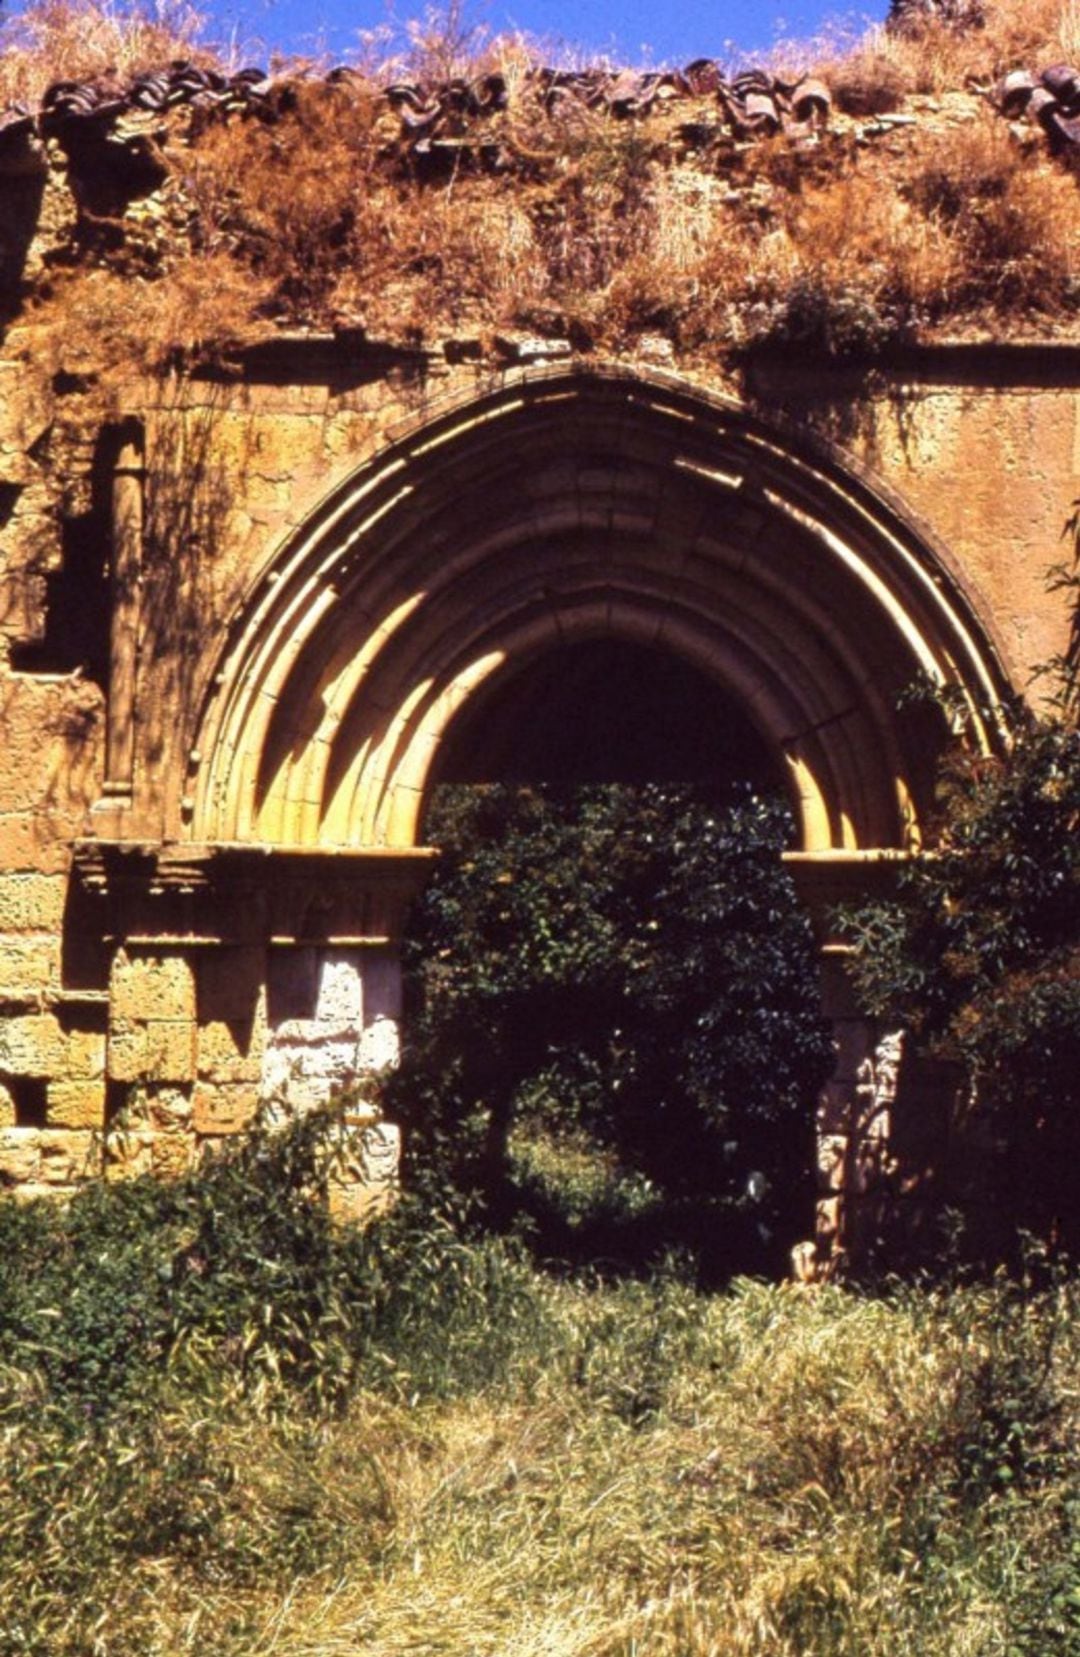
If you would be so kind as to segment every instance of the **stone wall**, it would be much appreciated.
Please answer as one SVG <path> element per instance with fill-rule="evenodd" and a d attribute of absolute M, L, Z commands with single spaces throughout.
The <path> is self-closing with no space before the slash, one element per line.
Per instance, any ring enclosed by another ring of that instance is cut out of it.
<path fill-rule="evenodd" d="M 374 856 L 374 846 L 196 844 L 192 817 L 206 710 L 228 673 L 236 619 L 273 574 L 279 550 L 325 513 L 330 491 L 408 432 L 456 405 L 464 425 L 477 398 L 507 381 L 491 366 L 335 339 L 286 339 L 252 352 L 233 376 L 132 384 L 107 412 L 79 382 L 38 381 L 26 335 L 0 367 L 0 681 L 5 739 L 0 758 L 0 1184 L 30 1192 L 67 1189 L 86 1174 L 186 1167 L 197 1147 L 243 1129 L 263 1097 L 303 1107 L 396 1055 L 399 987 L 395 953 L 405 907 L 425 868 L 422 856 Z M 826 454 L 895 508 L 966 597 L 1004 680 L 1024 690 L 1035 667 L 1065 645 L 1068 619 L 1045 583 L 1076 488 L 1080 443 L 1080 355 L 1070 347 L 940 348 L 865 368 L 758 362 L 742 388 L 747 411 L 808 454 Z M 838 1202 L 861 1152 L 850 1141 L 851 1110 L 884 1061 L 855 1015 L 839 1022 L 840 1064 L 822 1125 L 826 1226 L 839 1229 Z M 354 1178 L 388 1180 L 394 1135 L 371 1127 L 359 1106 Z M 429 525 L 443 560 L 454 557 L 454 524 Z M 699 371 L 686 387 L 724 392 Z"/>

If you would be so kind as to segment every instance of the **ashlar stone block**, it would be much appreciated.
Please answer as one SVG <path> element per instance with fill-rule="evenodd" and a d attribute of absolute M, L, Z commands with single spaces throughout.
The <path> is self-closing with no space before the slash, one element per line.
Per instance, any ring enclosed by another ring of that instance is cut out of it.
<path fill-rule="evenodd" d="M 196 1014 L 196 983 L 192 964 L 184 957 L 176 955 L 130 954 L 121 949 L 115 959 L 110 983 L 111 1011 L 116 1020 L 147 1021 L 194 1021 Z"/>
<path fill-rule="evenodd" d="M 109 1078 L 119 1082 L 134 1082 L 144 1079 L 147 1072 L 149 1051 L 146 1024 L 134 1022 L 129 1018 L 117 1017 L 110 1020 L 107 1055 L 107 1067 Z"/>
<path fill-rule="evenodd" d="M 353 1223 L 365 1223 L 391 1207 L 397 1192 L 400 1157 L 400 1130 L 393 1124 L 380 1121 L 350 1130 L 340 1162 L 329 1182 L 330 1213 L 338 1220 Z"/>
<path fill-rule="evenodd" d="M 192 1126 L 193 1106 L 190 1088 L 183 1086 L 158 1086 L 149 1086 L 142 1090 L 141 1108 L 143 1121 L 159 1134 L 190 1136 Z"/>
<path fill-rule="evenodd" d="M 34 934 L 6 934 L 0 954 L 0 997 L 7 999 L 38 999 L 43 992 L 59 990 L 61 985 L 59 934 Z"/>
<path fill-rule="evenodd" d="M 849 1140 L 846 1135 L 827 1134 L 819 1137 L 817 1141 L 817 1166 L 820 1186 L 826 1191 L 841 1191 L 844 1185 Z"/>
<path fill-rule="evenodd" d="M 145 1033 L 146 1079 L 157 1082 L 191 1082 L 195 1075 L 196 1029 L 193 1022 L 152 1020 L 147 1023 Z"/>
<path fill-rule="evenodd" d="M 42 1130 L 12 1126 L 0 1130 L 0 1185 L 10 1184 L 18 1185 L 38 1180 L 41 1161 Z"/>
<path fill-rule="evenodd" d="M 193 1096 L 192 1123 L 195 1133 L 201 1136 L 218 1136 L 239 1133 L 250 1125 L 258 1110 L 259 1100 L 258 1089 L 248 1086 L 200 1082 L 196 1084 Z"/>
<path fill-rule="evenodd" d="M 157 1136 L 153 1131 L 123 1127 L 108 1134 L 104 1146 L 104 1171 L 107 1179 L 133 1178 L 151 1172 L 153 1149 Z"/>
<path fill-rule="evenodd" d="M 253 1027 L 214 1019 L 198 1029 L 197 1072 L 199 1079 L 215 1083 L 256 1085 L 262 1073 L 265 1026 Z"/>
<path fill-rule="evenodd" d="M 46 1077 L 62 1073 L 64 1069 L 65 1049 L 64 1035 L 56 1018 L 51 1013 L 18 1015 L 0 1021 L 0 1072 L 15 1076 Z"/>
<path fill-rule="evenodd" d="M 40 1149 L 39 1178 L 45 1183 L 52 1186 L 77 1184 L 99 1171 L 100 1161 L 93 1132 L 78 1130 L 43 1130 L 40 1137 Z"/>
<path fill-rule="evenodd" d="M 74 1129 L 102 1129 L 105 1119 L 106 1089 L 103 1076 L 95 1079 L 51 1080 L 47 1083 L 46 1102 L 47 1123 L 50 1127 Z"/>
<path fill-rule="evenodd" d="M 58 932 L 61 926 L 67 884 L 63 876 L 23 872 L 0 874 L 0 933 Z"/>
<path fill-rule="evenodd" d="M 64 1067 L 66 1077 L 73 1080 L 94 1080 L 104 1077 L 106 1065 L 106 1036 L 103 1030 L 67 1030 L 66 1035 L 66 1045 Z"/>

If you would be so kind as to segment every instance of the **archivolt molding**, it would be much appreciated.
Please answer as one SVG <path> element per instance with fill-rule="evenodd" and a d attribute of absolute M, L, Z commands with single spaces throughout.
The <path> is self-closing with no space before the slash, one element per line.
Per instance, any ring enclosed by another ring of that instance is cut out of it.
<path fill-rule="evenodd" d="M 734 694 L 786 765 L 805 853 L 905 846 L 929 778 L 917 726 L 897 710 L 896 696 L 918 674 L 961 687 L 983 742 L 978 708 L 1001 693 L 1006 677 L 961 585 L 891 505 L 838 461 L 769 428 L 737 404 L 708 396 L 671 377 L 566 370 L 522 377 L 418 426 L 335 488 L 280 550 L 237 616 L 203 716 L 191 837 L 202 841 L 316 847 L 408 848 L 416 844 L 425 788 L 461 709 L 546 650 L 578 640 L 613 636 L 678 653 Z"/>

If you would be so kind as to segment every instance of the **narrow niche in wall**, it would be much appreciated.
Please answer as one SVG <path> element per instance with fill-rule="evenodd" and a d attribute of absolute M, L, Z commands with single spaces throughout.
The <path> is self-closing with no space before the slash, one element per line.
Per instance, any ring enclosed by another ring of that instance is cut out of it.
<path fill-rule="evenodd" d="M 8 1112 L 14 1117 L 14 1126 L 24 1128 L 44 1128 L 47 1122 L 46 1109 L 47 1096 L 45 1078 L 9 1076 L 0 1077 L 0 1088 L 7 1097 Z"/>
<path fill-rule="evenodd" d="M 122 429 L 110 428 L 101 435 L 91 468 L 89 502 L 86 511 L 61 521 L 61 557 L 59 567 L 44 574 L 44 614 L 41 632 L 37 639 L 12 643 L 11 666 L 21 672 L 66 674 L 78 671 L 105 690 L 109 663 L 111 504 L 111 486 L 115 459 L 124 436 Z M 0 524 L 3 520 L 3 499 L 0 495 Z"/>

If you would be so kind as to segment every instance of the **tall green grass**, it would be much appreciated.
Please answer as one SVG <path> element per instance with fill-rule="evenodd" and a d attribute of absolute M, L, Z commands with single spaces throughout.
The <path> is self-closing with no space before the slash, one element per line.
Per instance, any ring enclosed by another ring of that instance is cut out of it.
<path fill-rule="evenodd" d="M 217 1656 L 690 1657 L 1028 1657 L 1080 1652 L 1080 1496 L 1076 1484 L 1080 1318 L 1070 1282 L 899 1286 L 879 1295 L 743 1281 L 704 1297 L 673 1267 L 649 1280 L 607 1284 L 544 1277 L 510 1243 L 464 1237 L 452 1218 L 407 1208 L 362 1236 L 331 1226 L 320 1198 L 337 1131 L 329 1119 L 252 1137 L 194 1179 L 87 1189 L 67 1207 L 0 1202 L 0 1654 L 123 1657 L 215 1651 Z"/>

